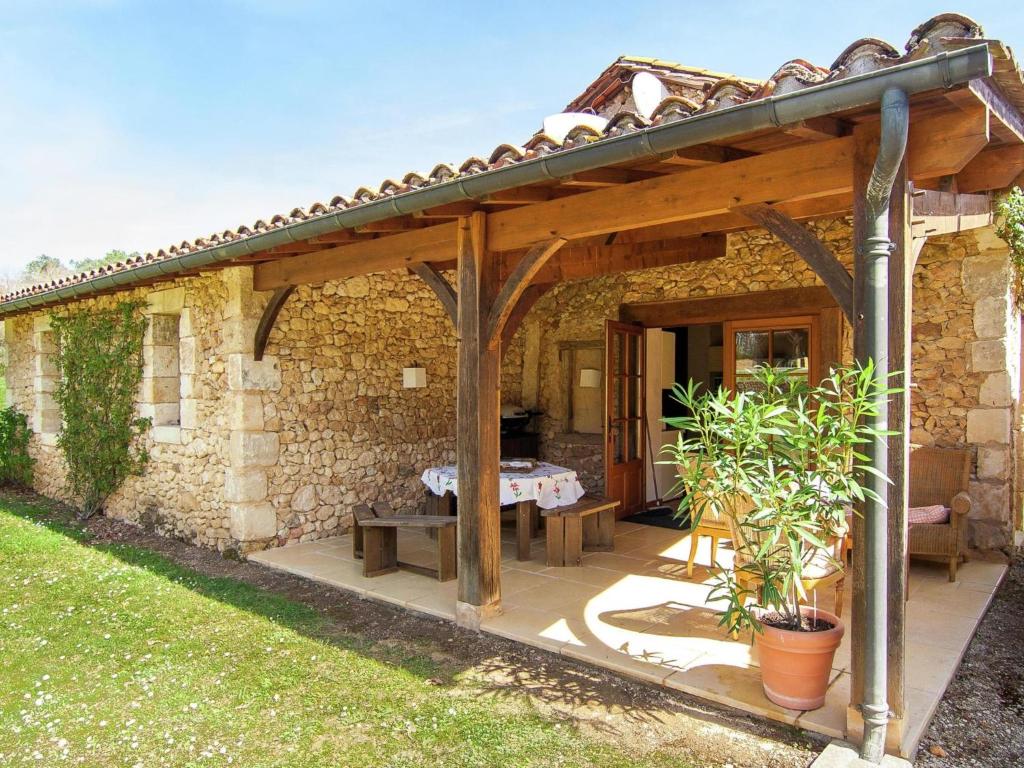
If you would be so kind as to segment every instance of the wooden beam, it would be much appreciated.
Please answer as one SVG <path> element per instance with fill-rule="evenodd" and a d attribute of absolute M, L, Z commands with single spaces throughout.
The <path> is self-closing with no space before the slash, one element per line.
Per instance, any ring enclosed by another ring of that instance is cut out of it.
<path fill-rule="evenodd" d="M 520 296 L 508 318 L 502 331 L 501 348 L 503 356 L 516 332 L 531 309 L 544 294 L 553 287 L 553 283 L 535 283 L 528 286 Z"/>
<path fill-rule="evenodd" d="M 423 228 L 425 225 L 423 221 L 417 219 L 412 216 L 402 216 L 375 222 L 372 222 L 356 227 L 354 231 L 358 233 L 387 233 L 404 231 Z"/>
<path fill-rule="evenodd" d="M 450 253 L 454 246 L 457 227 L 455 223 L 447 223 L 385 237 L 336 247 L 313 254 L 270 262 L 255 267 L 254 284 L 256 290 L 270 290 L 287 285 L 312 284 L 379 271 L 407 268 L 418 262 L 437 260 L 438 254 Z"/>
<path fill-rule="evenodd" d="M 703 324 L 721 322 L 724 318 L 739 320 L 806 314 L 837 306 L 829 290 L 822 286 L 803 287 L 718 296 L 624 305 L 620 307 L 620 319 L 624 322 L 636 323 L 647 327 L 665 327 Z"/>
<path fill-rule="evenodd" d="M 561 238 L 554 238 L 546 242 L 537 244 L 521 257 L 503 284 L 488 317 L 484 340 L 490 349 L 498 348 L 504 326 L 523 292 L 529 285 L 551 256 L 567 242 Z"/>
<path fill-rule="evenodd" d="M 436 295 L 452 322 L 453 326 L 457 326 L 457 296 L 454 288 L 435 267 L 425 262 L 412 264 L 409 271 L 419 277 Z"/>
<path fill-rule="evenodd" d="M 559 183 L 563 186 L 586 187 L 604 187 L 621 185 L 637 180 L 636 172 L 619 168 L 599 168 L 586 171 L 582 171 L 560 179 Z"/>
<path fill-rule="evenodd" d="M 853 142 L 847 138 L 805 145 L 718 165 L 695 169 L 493 214 L 488 229 L 488 248 L 497 251 L 511 250 L 555 236 L 571 239 L 729 212 L 738 205 L 753 203 L 829 196 L 849 190 Z"/>
<path fill-rule="evenodd" d="M 784 214 L 768 205 L 762 203 L 740 207 L 737 211 L 766 229 L 785 243 L 810 266 L 829 290 L 846 317 L 851 323 L 853 314 L 852 277 L 835 255 L 811 232 Z"/>
<path fill-rule="evenodd" d="M 971 81 L 968 85 L 970 92 L 989 109 L 995 119 L 992 129 L 993 134 L 1005 141 L 1024 143 L 1024 115 L 988 78 L 980 78 Z"/>
<path fill-rule="evenodd" d="M 912 237 L 916 238 L 936 236 L 989 226 L 993 222 L 992 199 L 988 195 L 972 194 L 962 194 L 931 190 L 918 190 L 913 195 Z"/>
<path fill-rule="evenodd" d="M 735 151 L 725 147 L 705 144 L 681 149 L 658 158 L 659 163 L 692 167 L 700 167 L 708 165 L 716 165 L 736 158 Z M 741 154 L 746 157 L 746 152 Z"/>
<path fill-rule="evenodd" d="M 839 119 L 831 116 L 822 116 L 815 118 L 810 118 L 794 124 L 784 126 L 783 131 L 788 134 L 813 141 L 822 141 L 844 136 L 850 133 L 849 126 Z"/>
<path fill-rule="evenodd" d="M 411 214 L 416 218 L 421 218 L 426 219 L 437 218 L 448 219 L 471 215 L 475 211 L 479 210 L 479 204 L 474 201 L 464 201 L 438 206 Z"/>
<path fill-rule="evenodd" d="M 479 630 L 480 620 L 500 610 L 500 576 L 501 560 L 499 486 L 500 435 L 499 431 L 500 393 L 500 350 L 489 348 L 485 341 L 486 322 L 498 292 L 497 260 L 489 257 L 486 250 L 486 215 L 478 212 L 459 220 L 457 226 L 458 322 L 457 379 L 457 440 L 456 455 L 459 509 L 458 540 L 458 598 L 455 617 L 459 623 Z"/>
<path fill-rule="evenodd" d="M 661 241 L 605 246 L 567 246 L 557 253 L 534 277 L 534 281 L 540 283 L 552 283 L 594 277 L 600 275 L 660 267 L 719 258 L 726 254 L 726 238 L 721 235 L 706 235 Z M 504 263 L 502 267 L 503 274 L 509 274 L 508 264 Z"/>
<path fill-rule="evenodd" d="M 1011 185 L 1024 168 L 1024 145 L 1016 144 L 986 150 L 980 153 L 965 166 L 956 176 L 959 192 L 970 193 L 1003 189 Z"/>
<path fill-rule="evenodd" d="M 262 361 L 270 335 L 280 311 L 290 296 L 295 291 L 295 286 L 285 286 L 275 290 L 263 312 L 256 328 L 254 340 L 254 360 Z"/>
<path fill-rule="evenodd" d="M 962 170 L 989 142 L 989 113 L 986 107 L 978 105 L 968 109 L 941 113 L 916 121 L 911 121 L 908 140 L 907 155 L 910 165 L 910 179 L 914 181 L 955 174 Z"/>
<path fill-rule="evenodd" d="M 480 202 L 489 205 L 521 205 L 547 201 L 552 199 L 552 190 L 547 187 L 522 187 L 497 192 L 482 198 Z"/>

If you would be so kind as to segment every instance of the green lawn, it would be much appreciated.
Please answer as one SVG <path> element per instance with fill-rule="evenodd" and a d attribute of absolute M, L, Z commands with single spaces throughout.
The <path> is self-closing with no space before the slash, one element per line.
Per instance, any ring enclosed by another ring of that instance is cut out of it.
<path fill-rule="evenodd" d="M 40 510 L 22 502 L 0 500 L 0 765 L 189 766 L 427 766 L 683 766 L 669 755 L 622 754 L 538 715 L 526 700 L 484 697 L 465 680 L 438 685 L 430 657 L 388 657 L 380 648 L 371 652 L 357 639 L 328 638 L 315 611 L 234 580 L 207 578 L 152 553 L 128 546 L 87 547 L 76 527 L 40 522 Z"/>

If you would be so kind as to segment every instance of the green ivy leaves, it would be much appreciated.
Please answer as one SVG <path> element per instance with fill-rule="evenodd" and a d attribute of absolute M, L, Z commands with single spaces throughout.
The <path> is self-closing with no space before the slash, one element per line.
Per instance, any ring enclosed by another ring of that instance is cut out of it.
<path fill-rule="evenodd" d="M 996 211 L 999 220 L 995 233 L 1008 244 L 1012 267 L 1013 294 L 1019 308 L 1024 300 L 1024 192 L 1018 187 L 1013 187 L 997 202 Z"/>
<path fill-rule="evenodd" d="M 129 476 L 141 474 L 149 458 L 142 441 L 151 420 L 138 417 L 135 406 L 141 381 L 143 363 L 142 350 L 147 318 L 142 315 L 142 302 L 120 302 L 114 308 L 85 310 L 62 316 L 51 315 L 51 326 L 56 336 L 59 379 L 54 396 L 63 420 L 57 441 L 66 462 L 68 484 L 81 506 L 81 517 L 87 518 L 101 510 L 107 499 Z"/>

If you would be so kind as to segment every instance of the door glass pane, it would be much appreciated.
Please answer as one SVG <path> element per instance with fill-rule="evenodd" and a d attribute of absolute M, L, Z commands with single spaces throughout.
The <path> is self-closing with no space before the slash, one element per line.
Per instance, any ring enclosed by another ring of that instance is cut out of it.
<path fill-rule="evenodd" d="M 795 375 L 807 376 L 809 371 L 809 360 L 808 356 L 809 342 L 809 330 L 802 328 L 773 330 L 772 349 L 774 366 L 788 369 Z"/>
<path fill-rule="evenodd" d="M 622 422 L 611 425 L 612 452 L 614 463 L 619 464 L 624 461 L 624 437 L 623 424 Z"/>
<path fill-rule="evenodd" d="M 617 332 L 613 332 L 612 341 L 612 365 L 611 370 L 615 373 L 623 373 L 624 356 L 623 351 L 624 337 L 622 333 Z"/>
<path fill-rule="evenodd" d="M 634 418 L 640 416 L 639 399 L 639 378 L 635 376 L 631 376 L 626 379 L 627 393 L 627 409 L 626 416 Z"/>
<path fill-rule="evenodd" d="M 627 449 L 628 453 L 626 459 L 628 461 L 639 459 L 640 442 L 639 444 L 639 420 L 632 419 L 626 422 L 627 440 Z"/>
<path fill-rule="evenodd" d="M 624 415 L 623 411 L 624 391 L 623 393 L 624 380 L 622 376 L 613 376 L 612 379 L 613 392 L 612 397 L 612 406 L 611 419 L 621 419 Z"/>
<path fill-rule="evenodd" d="M 770 359 L 769 354 L 769 331 L 740 331 L 735 334 L 735 375 L 737 391 L 743 391 L 751 388 L 752 384 L 750 380 L 757 367 L 768 364 Z"/>
<path fill-rule="evenodd" d="M 638 373 L 639 369 L 638 355 L 639 343 L 639 337 L 632 334 L 626 335 L 628 354 L 628 360 L 627 373 L 634 375 Z"/>

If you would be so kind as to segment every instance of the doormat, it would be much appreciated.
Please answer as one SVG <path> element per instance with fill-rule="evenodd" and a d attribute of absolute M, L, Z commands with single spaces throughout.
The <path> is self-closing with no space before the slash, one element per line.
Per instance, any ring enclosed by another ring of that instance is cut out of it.
<path fill-rule="evenodd" d="M 677 530 L 688 530 L 690 526 L 689 514 L 676 518 L 677 511 L 674 507 L 666 506 L 658 506 L 630 516 L 622 518 L 622 521 Z"/>

